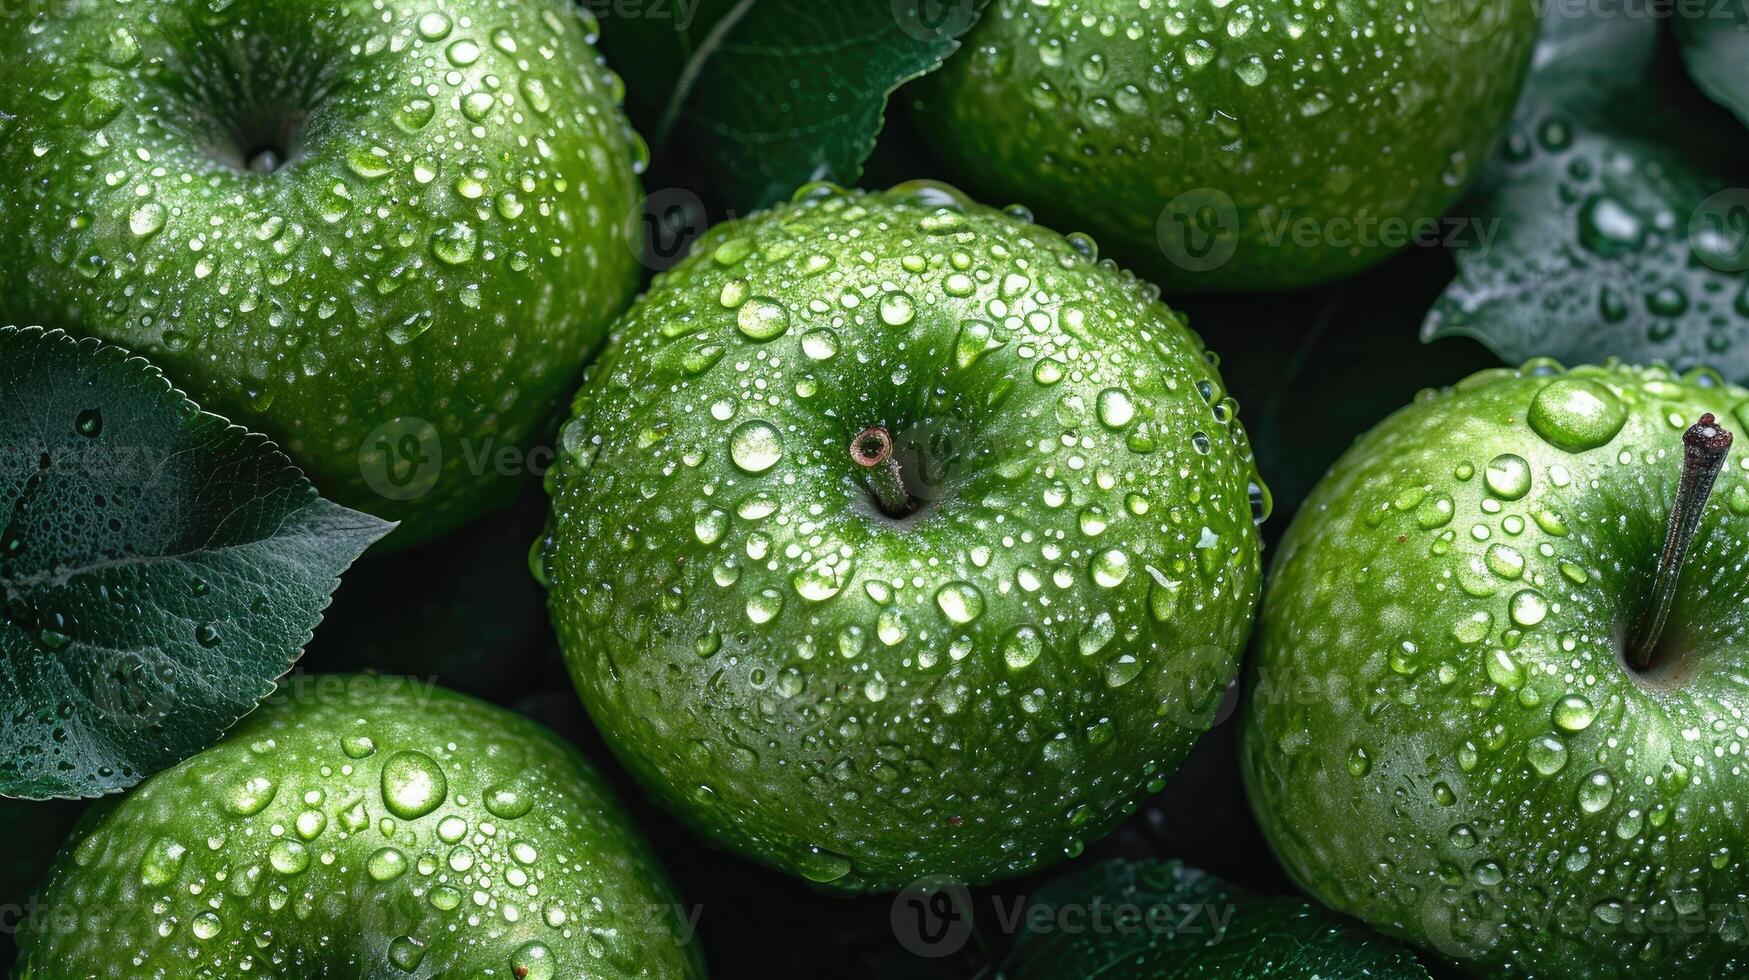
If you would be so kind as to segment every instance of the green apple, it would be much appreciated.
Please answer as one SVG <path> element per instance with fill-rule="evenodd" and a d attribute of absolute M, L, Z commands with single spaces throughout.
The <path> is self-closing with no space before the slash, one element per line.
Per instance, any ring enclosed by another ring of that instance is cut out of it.
<path fill-rule="evenodd" d="M 1091 245 L 974 204 L 942 185 L 912 184 L 874 195 L 808 186 L 790 204 L 714 229 L 628 313 L 578 395 L 553 474 L 554 522 L 543 548 L 552 611 L 580 695 L 612 747 L 662 802 L 706 834 L 748 856 L 840 889 L 891 889 L 930 874 L 985 881 L 1075 854 L 1161 785 L 1211 720 L 1247 636 L 1259 586 L 1259 520 L 1268 503 L 1213 357 L 1149 286 L 1093 257 Z"/>
<path fill-rule="evenodd" d="M 1213 1 L 1138 5 L 1134 0 L 993 0 L 955 58 L 922 82 L 916 94 L 921 131 L 953 168 L 984 196 L 1024 202 L 1049 222 L 1090 232 L 1118 256 L 1172 289 L 1268 289 L 1308 285 L 1352 274 L 1413 242 L 1434 243 L 1469 229 L 1436 220 L 1456 201 L 1489 154 L 1515 103 L 1538 27 L 1536 5 L 1526 0 L 1356 0 L 1336 5 Z"/>
<path fill-rule="evenodd" d="M 1742 641 L 1749 618 L 1742 557 L 1749 544 L 1749 461 L 1722 429 L 1749 421 L 1749 393 L 1708 373 L 1612 365 L 1571 369 L 1534 361 L 1523 368 L 1486 370 L 1397 412 L 1356 443 L 1313 492 L 1284 538 L 1267 592 L 1241 756 L 1253 807 L 1284 866 L 1325 903 L 1496 977 L 1720 977 L 1748 969 L 1749 835 L 1741 814 L 1749 783 L 1741 757 L 1749 706 Z"/>
<path fill-rule="evenodd" d="M 45 322 L 121 344 L 155 361 L 204 406 L 273 436 L 331 498 L 403 524 L 399 545 L 437 534 L 512 496 L 528 469 L 517 454 L 549 426 L 585 355 L 630 297 L 639 279 L 626 221 L 638 196 L 635 143 L 616 105 L 617 85 L 592 50 L 593 22 L 563 0 L 417 0 L 389 5 L 363 0 L 23 0 L 0 43 L 0 247 L 0 321 Z"/>
<path fill-rule="evenodd" d="M 216 746 L 148 780 L 112 805 L 99 805 L 65 847 L 20 935 L 22 980 L 100 977 L 206 978 L 265 977 L 513 977 L 524 980 L 703 977 L 702 964 L 684 932 L 688 923 L 662 870 L 601 778 L 570 745 L 518 715 L 422 682 L 342 675 L 298 675 L 283 681 L 279 693 Z"/>

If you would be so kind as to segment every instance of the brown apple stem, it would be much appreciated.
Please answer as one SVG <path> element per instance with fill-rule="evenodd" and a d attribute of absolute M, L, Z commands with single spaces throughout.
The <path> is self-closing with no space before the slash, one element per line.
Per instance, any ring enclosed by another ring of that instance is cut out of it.
<path fill-rule="evenodd" d="M 1732 433 L 1718 425 L 1714 416 L 1707 412 L 1683 434 L 1684 461 L 1653 583 L 1651 598 L 1633 629 L 1628 661 L 1641 671 L 1650 669 L 1676 593 L 1685 556 L 1697 529 L 1707 501 L 1733 441 Z"/>
<path fill-rule="evenodd" d="M 865 470 L 865 479 L 881 510 L 890 517 L 904 517 L 911 512 L 910 497 L 904 487 L 899 462 L 893 457 L 894 441 L 890 432 L 882 426 L 871 426 L 858 433 L 851 442 L 851 455 L 854 462 Z"/>

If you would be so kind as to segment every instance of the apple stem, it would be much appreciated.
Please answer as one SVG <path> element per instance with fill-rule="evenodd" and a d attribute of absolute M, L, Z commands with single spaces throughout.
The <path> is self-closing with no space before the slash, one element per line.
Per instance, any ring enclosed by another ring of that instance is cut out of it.
<path fill-rule="evenodd" d="M 1676 593 L 1685 556 L 1697 529 L 1706 503 L 1733 441 L 1732 433 L 1718 425 L 1714 416 L 1707 412 L 1683 434 L 1684 462 L 1653 584 L 1651 600 L 1635 626 L 1629 651 L 1629 662 L 1642 671 L 1650 669 Z"/>
<path fill-rule="evenodd" d="M 904 517 L 911 512 L 911 499 L 903 484 L 899 462 L 893 457 L 894 441 L 890 432 L 882 426 L 871 426 L 858 433 L 851 442 L 851 455 L 854 462 L 865 470 L 867 484 L 883 512 L 891 517 Z"/>

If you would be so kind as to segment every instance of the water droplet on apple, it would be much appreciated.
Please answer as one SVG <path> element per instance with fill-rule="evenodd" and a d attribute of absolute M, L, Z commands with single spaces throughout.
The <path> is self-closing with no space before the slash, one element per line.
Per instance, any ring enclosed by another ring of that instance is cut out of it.
<path fill-rule="evenodd" d="M 1531 484 L 1531 474 L 1529 465 L 1522 457 L 1515 454 L 1506 453 L 1497 456 L 1488 463 L 1484 473 L 1485 483 L 1492 494 L 1504 500 L 1516 500 L 1528 494 Z"/>
<path fill-rule="evenodd" d="M 1089 568 L 1092 579 L 1099 587 L 1110 589 L 1122 584 L 1128 578 L 1130 567 L 1129 558 L 1123 551 L 1116 549 L 1109 549 L 1098 553 L 1092 558 Z"/>
<path fill-rule="evenodd" d="M 1615 792 L 1614 778 L 1606 771 L 1599 769 L 1588 774 L 1580 785 L 1578 792 L 1578 799 L 1581 809 L 1587 813 L 1596 813 L 1604 809 L 1612 802 Z"/>
<path fill-rule="evenodd" d="M 1581 378 L 1561 377 L 1548 382 L 1534 397 L 1527 416 L 1531 428 L 1547 443 L 1568 452 L 1578 453 L 1601 447 L 1612 441 L 1625 425 L 1627 409 L 1616 395 L 1601 384 Z"/>
<path fill-rule="evenodd" d="M 1346 766 L 1350 774 L 1355 777 L 1364 777 L 1370 773 L 1372 765 L 1371 756 L 1365 747 L 1356 745 L 1351 748 Z"/>
<path fill-rule="evenodd" d="M 1568 695 L 1561 698 L 1554 707 L 1552 716 L 1555 724 L 1564 731 L 1572 733 L 1583 731 L 1591 725 L 1594 718 L 1594 709 L 1590 701 L 1579 695 Z"/>
<path fill-rule="evenodd" d="M 1120 430 L 1128 425 L 1135 418 L 1135 406 L 1128 392 L 1116 387 L 1101 391 L 1097 399 L 1097 414 L 1102 425 L 1114 430 Z"/>
<path fill-rule="evenodd" d="M 389 945 L 388 955 L 391 963 L 403 972 L 414 973 L 422 963 L 425 952 L 425 945 L 418 940 L 406 934 L 394 938 Z"/>
<path fill-rule="evenodd" d="M 1534 770 L 1542 776 L 1551 776 L 1559 772 L 1566 766 L 1568 758 L 1568 750 L 1564 742 L 1551 735 L 1544 734 L 1531 739 L 1526 751 L 1526 757 Z"/>
<path fill-rule="evenodd" d="M 166 886 L 173 882 L 179 873 L 186 854 L 186 847 L 169 838 L 159 838 L 148 847 L 139 867 L 140 879 L 144 884 L 155 887 Z"/>
<path fill-rule="evenodd" d="M 1510 601 L 1510 616 L 1514 623 L 1524 627 L 1531 627 L 1540 624 L 1548 613 L 1548 605 L 1541 593 L 1533 589 L 1525 589 L 1515 594 Z"/>
<path fill-rule="evenodd" d="M 409 820 L 426 815 L 443 803 L 448 791 L 447 777 L 441 767 L 430 757 L 418 751 L 402 751 L 390 757 L 384 762 L 381 774 L 381 790 L 386 808 L 397 817 Z"/>
<path fill-rule="evenodd" d="M 1022 670 L 1033 664 L 1041 655 L 1043 648 L 1043 641 L 1034 627 L 1023 625 L 1012 630 L 1002 641 L 1001 651 L 1005 663 L 1010 670 Z"/>
<path fill-rule="evenodd" d="M 968 624 L 978 619 L 984 613 L 985 601 L 980 589 L 967 582 L 952 582 L 941 587 L 937 592 L 935 597 L 937 605 L 950 622 L 961 625 Z"/>
<path fill-rule="evenodd" d="M 232 789 L 225 800 L 230 810 L 240 816 L 251 816 L 263 810 L 275 798 L 278 788 L 276 781 L 264 776 L 254 776 L 246 779 L 239 785 Z"/>
<path fill-rule="evenodd" d="M 746 301 L 740 306 L 737 317 L 738 330 L 745 336 L 756 341 L 767 341 L 783 335 L 789 329 L 790 317 L 788 310 L 781 304 L 774 300 L 762 297 L 754 297 Z"/>
<path fill-rule="evenodd" d="M 911 322 L 915 312 L 913 299 L 904 291 L 896 291 L 885 294 L 879 304 L 879 314 L 882 322 L 890 326 L 902 326 Z"/>
<path fill-rule="evenodd" d="M 818 847 L 811 847 L 797 861 L 797 869 L 807 880 L 824 883 L 840 880 L 852 872 L 852 862 L 846 856 Z"/>
<path fill-rule="evenodd" d="M 750 420 L 736 427 L 730 438 L 731 459 L 738 468 L 749 474 L 758 474 L 769 470 L 782 458 L 783 448 L 780 434 L 771 424 L 762 420 Z"/>

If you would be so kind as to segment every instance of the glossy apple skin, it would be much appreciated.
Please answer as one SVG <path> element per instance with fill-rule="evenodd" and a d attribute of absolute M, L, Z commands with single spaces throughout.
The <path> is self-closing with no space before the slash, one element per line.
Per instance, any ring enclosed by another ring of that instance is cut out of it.
<path fill-rule="evenodd" d="M 992 0 L 960 51 L 915 91 L 920 129 L 960 180 L 988 199 L 1021 202 L 1058 228 L 1090 232 L 1110 253 L 1169 290 L 1257 290 L 1305 286 L 1351 275 L 1391 255 L 1403 243 L 1385 232 L 1438 217 L 1457 200 L 1494 147 L 1522 84 L 1538 25 L 1536 4 L 1521 0 L 1462 5 L 1446 0 L 1364 0 L 1339 4 L 1192 1 L 1141 8 L 1132 0 Z M 1162 225 L 1188 221 L 1197 228 L 1177 245 L 1162 245 Z M 1453 21 L 1461 6 L 1481 10 L 1479 19 Z"/>
<path fill-rule="evenodd" d="M 713 231 L 632 309 L 579 394 L 552 480 L 555 522 L 545 548 L 551 607 L 580 696 L 620 757 L 667 806 L 739 853 L 841 889 L 892 890 L 928 874 L 985 882 L 1075 854 L 1165 780 L 1209 723 L 1249 631 L 1261 572 L 1248 441 L 1202 343 L 1146 286 L 1046 229 L 974 204 L 941 185 L 905 185 L 877 195 L 805 187 L 795 202 Z M 882 516 L 849 453 L 852 436 L 877 423 L 932 461 L 924 509 L 901 524 Z"/>
<path fill-rule="evenodd" d="M 634 292 L 639 276 L 626 220 L 638 196 L 634 148 L 610 76 L 591 47 L 594 25 L 562 0 L 416 0 L 387 6 L 362 0 L 163 0 L 27 0 L 0 40 L 0 249 L 11 257 L 0 269 L 0 322 L 49 323 L 118 343 L 152 359 L 202 405 L 272 436 L 332 499 L 404 524 L 389 540 L 399 547 L 450 529 L 513 495 L 529 469 L 496 462 L 499 450 L 525 448 L 548 430 L 586 355 Z M 244 169 L 251 151 L 269 143 L 288 150 L 285 166 L 266 175 Z"/>
<path fill-rule="evenodd" d="M 423 682 L 396 677 L 309 675 L 283 682 L 279 693 L 214 747 L 158 775 L 87 817 L 63 850 L 20 934 L 22 980 L 99 977 L 153 978 L 518 976 L 540 980 L 605 977 L 703 978 L 700 957 L 679 930 L 678 901 L 660 866 L 605 783 L 573 747 L 519 715 Z"/>
<path fill-rule="evenodd" d="M 1749 966 L 1740 904 L 1749 899 L 1749 838 L 1740 809 L 1749 789 L 1741 758 L 1749 689 L 1743 678 L 1749 591 L 1742 560 L 1749 543 L 1749 472 L 1744 454 L 1748 393 L 1703 371 L 1680 378 L 1661 368 L 1530 366 L 1482 372 L 1445 391 L 1426 393 L 1360 439 L 1316 488 L 1287 534 L 1272 568 L 1248 699 L 1242 757 L 1251 802 L 1281 861 L 1299 882 L 1329 905 L 1456 960 L 1479 977 L 1728 977 Z M 1707 411 L 1739 433 L 1689 554 L 1664 642 L 1673 657 L 1647 675 L 1630 674 L 1622 658 L 1623 637 L 1649 592 L 1683 458 L 1682 431 Z"/>

